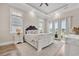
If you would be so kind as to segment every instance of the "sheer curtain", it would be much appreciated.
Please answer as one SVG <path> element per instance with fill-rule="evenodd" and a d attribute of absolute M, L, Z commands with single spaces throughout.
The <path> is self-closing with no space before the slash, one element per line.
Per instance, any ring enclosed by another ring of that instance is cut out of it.
<path fill-rule="evenodd" d="M 61 37 L 62 35 L 69 34 L 71 30 L 72 26 L 71 16 L 67 16 L 69 17 L 66 17 L 59 19 L 53 21 L 53 29 L 54 27 L 53 33 L 56 33 L 56 31 L 61 39 Z"/>
<path fill-rule="evenodd" d="M 48 24 L 48 32 L 50 33 L 54 32 L 52 30 L 53 28 L 52 27 L 52 23 L 51 20 Z"/>
<path fill-rule="evenodd" d="M 43 19 L 39 19 L 39 22 L 38 27 L 39 33 L 44 33 L 44 20 Z"/>

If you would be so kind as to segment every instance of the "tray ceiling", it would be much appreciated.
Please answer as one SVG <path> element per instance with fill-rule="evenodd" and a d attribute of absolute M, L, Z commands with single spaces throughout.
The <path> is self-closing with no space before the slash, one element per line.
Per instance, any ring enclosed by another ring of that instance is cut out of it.
<path fill-rule="evenodd" d="M 69 4 L 65 3 L 48 3 L 48 5 L 47 7 L 44 3 L 41 7 L 40 4 L 42 3 L 27 3 L 27 4 L 36 9 L 40 11 L 45 14 L 49 14 L 58 10 L 67 6 Z"/>

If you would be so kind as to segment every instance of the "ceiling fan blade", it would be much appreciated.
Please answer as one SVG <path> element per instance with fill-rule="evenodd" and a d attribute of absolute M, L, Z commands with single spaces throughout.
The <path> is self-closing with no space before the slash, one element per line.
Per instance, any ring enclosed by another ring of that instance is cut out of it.
<path fill-rule="evenodd" d="M 44 4 L 47 6 L 48 6 L 48 3 L 42 3 L 39 5 L 42 6 Z"/>
<path fill-rule="evenodd" d="M 42 3 L 39 5 L 42 6 L 44 4 Z"/>
<path fill-rule="evenodd" d="M 48 6 L 48 3 L 45 3 L 46 6 Z"/>

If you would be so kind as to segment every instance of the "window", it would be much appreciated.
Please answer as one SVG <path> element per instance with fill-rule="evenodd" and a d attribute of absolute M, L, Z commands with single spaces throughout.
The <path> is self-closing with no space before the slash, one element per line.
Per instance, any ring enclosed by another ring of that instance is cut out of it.
<path fill-rule="evenodd" d="M 61 31 L 65 33 L 66 31 L 66 19 L 62 19 L 64 20 L 61 20 Z"/>
<path fill-rule="evenodd" d="M 56 33 L 58 30 L 58 21 L 56 21 L 54 22 L 55 28 Z"/>
<path fill-rule="evenodd" d="M 40 19 L 39 22 L 39 31 L 40 33 L 44 32 L 44 20 Z"/>
<path fill-rule="evenodd" d="M 62 32 L 60 34 L 62 35 L 66 33 L 67 29 L 67 22 L 65 18 L 63 19 L 59 20 L 61 21 L 56 20 L 54 21 L 55 31 L 55 32 L 59 32 L 57 31 Z M 60 29 L 61 27 L 61 31 Z M 59 27 L 60 27 L 60 28 L 59 29 Z"/>
<path fill-rule="evenodd" d="M 12 12 L 11 16 L 10 29 L 10 33 L 16 33 L 16 29 L 19 28 L 20 28 L 21 32 L 23 31 L 23 20 L 21 15 L 20 17 L 17 13 L 17 15 L 13 13 Z"/>
<path fill-rule="evenodd" d="M 49 33 L 53 32 L 52 31 L 52 22 L 49 22 L 49 27 L 48 25 L 49 29 Z"/>

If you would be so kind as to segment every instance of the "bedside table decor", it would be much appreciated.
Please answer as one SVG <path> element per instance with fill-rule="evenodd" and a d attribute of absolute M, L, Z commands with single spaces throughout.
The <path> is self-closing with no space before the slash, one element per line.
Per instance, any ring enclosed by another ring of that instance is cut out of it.
<path fill-rule="evenodd" d="M 75 34 L 79 34 L 79 27 L 73 27 L 73 32 L 74 30 Z"/>
<path fill-rule="evenodd" d="M 16 29 L 16 33 L 20 41 L 21 30 L 22 29 L 18 28 Z M 17 44 L 23 43 L 21 42 L 17 42 Z"/>

